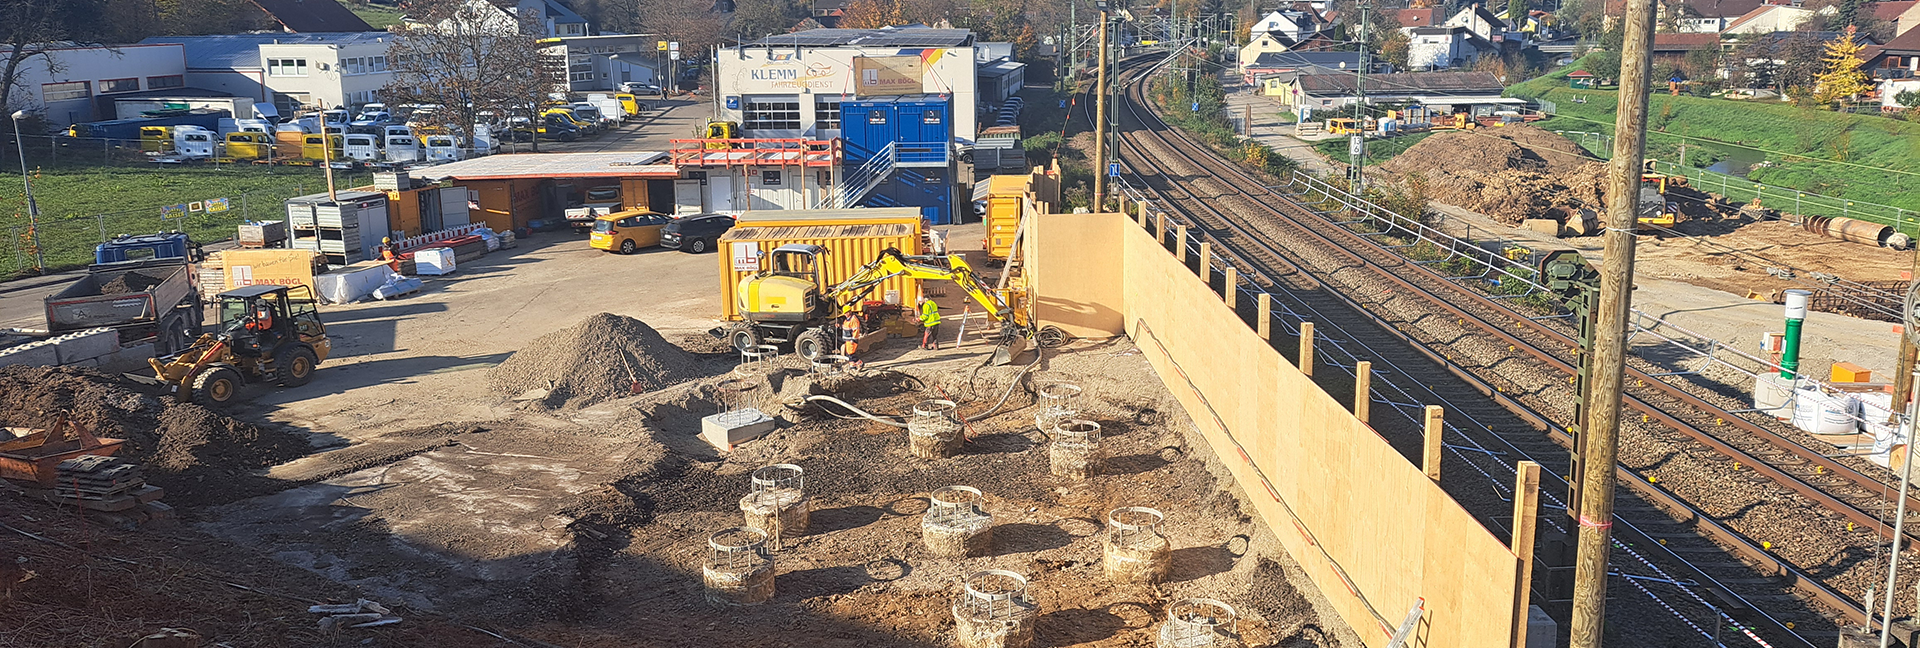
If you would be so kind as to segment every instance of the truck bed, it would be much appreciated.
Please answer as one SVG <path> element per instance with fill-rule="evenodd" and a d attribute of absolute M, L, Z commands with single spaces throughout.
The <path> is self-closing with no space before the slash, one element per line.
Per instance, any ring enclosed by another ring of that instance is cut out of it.
<path fill-rule="evenodd" d="M 119 269 L 106 269 L 93 272 L 46 299 L 45 304 L 49 329 L 56 331 L 118 326 L 156 321 L 190 296 L 194 286 L 183 263 Z"/>

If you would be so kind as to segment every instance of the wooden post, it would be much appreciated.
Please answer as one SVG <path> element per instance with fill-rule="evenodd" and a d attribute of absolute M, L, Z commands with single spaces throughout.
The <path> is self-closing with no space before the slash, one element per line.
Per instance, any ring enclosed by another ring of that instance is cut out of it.
<path fill-rule="evenodd" d="M 1173 252 L 1184 266 L 1187 262 L 1185 255 L 1188 236 L 1188 228 L 1184 225 L 1176 225 L 1175 232 L 1175 244 Z"/>
<path fill-rule="evenodd" d="M 1108 113 L 1108 51 L 1109 45 L 1108 28 L 1109 16 L 1104 8 L 1101 12 L 1101 21 L 1098 31 L 1098 62 L 1096 98 L 1096 121 L 1094 134 L 1092 202 L 1090 212 L 1099 213 L 1104 211 L 1107 186 L 1107 165 L 1109 152 L 1106 148 Z"/>
<path fill-rule="evenodd" d="M 1271 295 L 1262 291 L 1256 296 L 1256 301 L 1258 313 L 1256 326 L 1258 335 L 1264 340 L 1271 340 Z"/>
<path fill-rule="evenodd" d="M 1156 215 L 1156 223 L 1155 234 L 1156 242 L 1162 245 L 1166 242 L 1167 224 L 1166 214 L 1164 212 Z"/>
<path fill-rule="evenodd" d="M 1298 367 L 1303 374 L 1309 377 L 1313 376 L 1314 364 L 1313 352 L 1314 346 L 1314 324 L 1310 322 L 1301 322 L 1298 352 Z"/>
<path fill-rule="evenodd" d="M 1653 0 L 1626 0 L 1613 145 L 1605 188 L 1604 253 L 1594 317 L 1590 379 L 1584 405 L 1581 438 L 1582 449 L 1576 561 L 1569 648 L 1601 648 L 1603 641 L 1616 478 L 1617 447 L 1636 247 L 1635 231 L 1646 137 L 1655 7 Z"/>
<path fill-rule="evenodd" d="M 1224 295 L 1225 305 L 1230 309 L 1237 309 L 1237 286 L 1238 282 L 1237 269 L 1230 265 L 1225 268 L 1225 286 Z"/>
<path fill-rule="evenodd" d="M 1204 283 L 1210 283 L 1211 261 L 1211 243 L 1207 241 L 1203 241 L 1199 243 L 1199 271 Z"/>
<path fill-rule="evenodd" d="M 1517 561 L 1517 580 L 1515 594 L 1513 648 L 1523 648 L 1527 643 L 1526 636 L 1530 606 L 1530 590 L 1539 501 L 1540 465 L 1532 461 L 1519 461 L 1516 466 L 1516 476 L 1511 547 Z"/>
<path fill-rule="evenodd" d="M 1369 423 L 1371 398 L 1371 361 L 1358 361 L 1355 373 L 1356 378 L 1353 413 L 1358 420 L 1364 423 Z"/>
<path fill-rule="evenodd" d="M 1440 480 L 1443 449 L 1444 417 L 1444 409 L 1440 406 L 1429 405 L 1425 409 L 1424 428 L 1425 432 L 1424 441 L 1423 465 L 1426 475 L 1437 484 Z"/>

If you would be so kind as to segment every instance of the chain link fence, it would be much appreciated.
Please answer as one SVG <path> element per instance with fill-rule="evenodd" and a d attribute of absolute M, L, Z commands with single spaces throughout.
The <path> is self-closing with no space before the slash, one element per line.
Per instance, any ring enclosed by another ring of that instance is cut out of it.
<path fill-rule="evenodd" d="M 196 242 L 203 244 L 233 239 L 239 224 L 248 220 L 270 220 L 283 218 L 285 200 L 325 188 L 319 184 L 295 183 L 289 185 L 219 197 L 200 197 L 194 201 L 115 212 L 41 219 L 37 225 L 28 224 L 9 226 L 8 239 L 0 247 L 8 251 L 0 261 L 0 276 L 10 277 L 35 274 L 37 261 L 42 261 L 47 272 L 81 267 L 94 261 L 94 246 L 123 234 L 141 234 L 175 230 L 187 233 Z"/>

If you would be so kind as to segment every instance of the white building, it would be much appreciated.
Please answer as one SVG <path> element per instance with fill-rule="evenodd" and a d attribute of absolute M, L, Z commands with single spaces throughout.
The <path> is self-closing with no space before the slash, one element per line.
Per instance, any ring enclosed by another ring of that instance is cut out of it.
<path fill-rule="evenodd" d="M 1835 12 L 1831 6 L 1817 11 L 1790 6 L 1769 4 L 1761 6 L 1745 14 L 1729 21 L 1721 33 L 1723 37 L 1736 34 L 1764 34 L 1793 31 L 1819 13 L 1831 15 Z"/>
<path fill-rule="evenodd" d="M 818 29 L 768 37 L 758 42 L 719 50 L 715 64 L 717 111 L 721 120 L 741 123 L 746 138 L 825 138 L 840 137 L 840 102 L 848 99 L 915 94 L 950 97 L 955 143 L 971 146 L 976 136 L 977 68 L 974 35 L 966 29 L 885 28 L 881 29 Z"/>
<path fill-rule="evenodd" d="M 1484 54 L 1498 51 L 1495 46 L 1463 26 L 1447 26 L 1443 27 L 1414 27 L 1401 29 L 1409 38 L 1407 65 L 1412 70 L 1437 70 L 1471 66 Z"/>
<path fill-rule="evenodd" d="M 9 95 L 11 107 L 41 114 L 50 125 L 63 127 L 75 123 L 116 119 L 111 99 L 117 95 L 181 88 L 187 85 L 187 64 L 183 48 L 176 44 L 137 44 L 108 47 L 73 47 L 48 50 L 45 55 L 31 56 L 23 61 L 17 84 Z"/>
<path fill-rule="evenodd" d="M 1307 40 L 1325 30 L 1326 26 L 1316 13 L 1297 10 L 1279 10 L 1270 13 L 1254 24 L 1250 32 L 1254 34 L 1263 34 L 1272 33 L 1279 34 L 1296 43 Z"/>
<path fill-rule="evenodd" d="M 615 90 L 624 82 L 656 83 L 659 76 L 656 72 L 656 65 L 664 68 L 669 62 L 669 53 L 657 51 L 657 37 L 636 35 L 601 35 L 597 36 L 561 37 L 559 41 L 565 48 L 568 64 L 569 90 L 577 92 L 586 91 Z"/>
<path fill-rule="evenodd" d="M 271 103 L 285 116 L 298 108 L 351 106 L 378 101 L 378 93 L 394 78 L 386 58 L 393 36 L 386 32 L 350 32 L 344 33 L 216 35 L 212 36 L 163 36 L 146 39 L 143 43 L 172 43 L 185 47 L 187 85 L 194 87 L 227 92 L 237 96 L 250 96 L 261 102 Z"/>

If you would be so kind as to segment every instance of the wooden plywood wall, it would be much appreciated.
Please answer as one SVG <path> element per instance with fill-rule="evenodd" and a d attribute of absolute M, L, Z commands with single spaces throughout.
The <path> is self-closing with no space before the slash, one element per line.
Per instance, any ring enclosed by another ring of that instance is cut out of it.
<path fill-rule="evenodd" d="M 1385 646 L 1393 628 L 1417 602 L 1424 601 L 1425 615 L 1411 646 L 1493 647 L 1514 645 L 1516 623 L 1518 558 L 1416 466 L 1274 350 L 1140 226 L 1118 214 L 1093 215 L 1046 215 L 1027 251 L 1039 282 L 1034 285 L 1036 303 L 1075 306 L 1038 310 L 1043 325 L 1055 317 L 1080 329 L 1096 329 L 1119 321 L 1247 493 L 1266 522 L 1356 633 L 1371 646 Z M 1087 313 L 1112 313 L 1089 319 Z"/>

